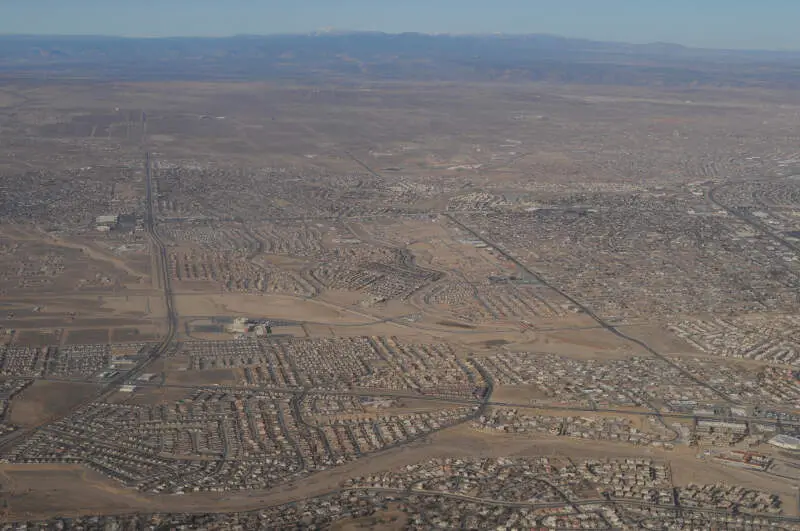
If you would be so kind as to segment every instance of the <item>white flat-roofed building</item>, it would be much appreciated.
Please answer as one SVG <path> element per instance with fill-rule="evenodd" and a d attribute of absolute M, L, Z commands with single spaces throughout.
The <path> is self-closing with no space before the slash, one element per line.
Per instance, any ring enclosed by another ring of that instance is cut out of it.
<path fill-rule="evenodd" d="M 734 433 L 745 433 L 747 430 L 747 425 L 743 423 L 712 420 L 700 420 L 697 424 L 697 429 L 701 431 L 729 432 Z"/>
<path fill-rule="evenodd" d="M 779 448 L 791 450 L 800 450 L 800 438 L 783 434 L 779 434 L 770 439 L 768 442 L 771 445 Z"/>
<path fill-rule="evenodd" d="M 118 215 L 101 215 L 96 217 L 96 225 L 101 226 L 105 226 L 116 225 L 118 222 Z"/>

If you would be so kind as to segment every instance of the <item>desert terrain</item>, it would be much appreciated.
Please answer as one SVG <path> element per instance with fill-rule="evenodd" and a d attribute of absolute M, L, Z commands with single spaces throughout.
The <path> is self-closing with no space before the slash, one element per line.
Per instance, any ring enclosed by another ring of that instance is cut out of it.
<path fill-rule="evenodd" d="M 352 79 L 252 79 L 248 76 L 147 79 L 111 74 L 71 80 L 58 69 L 52 79 L 0 70 L 0 520 L 5 525 L 147 525 L 231 528 L 427 529 L 526 526 L 611 529 L 756 528 L 796 529 L 800 524 L 800 380 L 800 99 L 792 88 L 705 82 L 672 84 L 501 79 L 384 79 L 362 74 Z"/>

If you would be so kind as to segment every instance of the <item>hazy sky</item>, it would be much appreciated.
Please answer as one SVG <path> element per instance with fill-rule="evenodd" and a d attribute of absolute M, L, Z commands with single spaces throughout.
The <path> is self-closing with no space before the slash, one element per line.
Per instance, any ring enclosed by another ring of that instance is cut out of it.
<path fill-rule="evenodd" d="M 138 36 L 211 35 L 289 33 L 304 33 L 326 28 L 341 30 L 377 30 L 389 32 L 415 31 L 433 33 L 546 33 L 595 39 L 634 42 L 666 41 L 694 46 L 800 50 L 800 0 L 275 0 L 0 0 L 0 33 L 95 34 Z"/>

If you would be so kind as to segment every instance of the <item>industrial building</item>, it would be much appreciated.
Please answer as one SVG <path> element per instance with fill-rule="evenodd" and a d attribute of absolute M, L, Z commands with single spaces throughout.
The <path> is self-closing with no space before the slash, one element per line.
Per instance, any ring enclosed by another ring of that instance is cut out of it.
<path fill-rule="evenodd" d="M 791 450 L 795 451 L 800 450 L 800 438 L 784 434 L 780 434 L 775 436 L 768 441 L 769 444 L 782 449 Z"/>

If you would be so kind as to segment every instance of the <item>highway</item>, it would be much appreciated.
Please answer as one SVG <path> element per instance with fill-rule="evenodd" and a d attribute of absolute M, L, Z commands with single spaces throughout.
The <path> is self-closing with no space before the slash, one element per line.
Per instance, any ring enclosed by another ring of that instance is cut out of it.
<path fill-rule="evenodd" d="M 158 382 L 136 382 L 136 387 L 168 388 L 192 390 L 203 389 L 209 392 L 247 392 L 251 393 L 272 392 L 312 396 L 316 394 L 361 397 L 379 397 L 399 399 L 410 399 L 448 404 L 471 405 L 482 407 L 498 407 L 548 411 L 561 411 L 579 414 L 589 414 L 608 413 L 629 416 L 660 416 L 664 418 L 680 420 L 708 420 L 733 421 L 773 425 L 777 423 L 776 419 L 763 417 L 716 415 L 697 415 L 692 413 L 643 411 L 609 407 L 584 407 L 543 403 L 539 404 L 533 403 L 499 401 L 491 400 L 491 389 L 487 391 L 483 400 L 465 397 L 438 395 L 425 395 L 412 392 L 390 391 L 383 389 L 363 389 L 340 390 L 323 388 L 318 390 L 295 387 L 228 385 L 207 385 L 173 384 Z M 85 379 L 48 376 L 39 378 L 43 380 L 87 383 Z M 785 426 L 800 427 L 800 421 L 780 419 L 780 425 Z M 477 368 L 487 379 L 489 375 L 481 368 Z"/>
<path fill-rule="evenodd" d="M 515 257 L 495 243 L 487 239 L 474 230 L 465 225 L 450 213 L 444 215 L 463 230 L 476 239 L 493 248 L 521 270 L 530 275 L 543 285 L 554 291 L 567 300 L 596 322 L 601 327 L 607 330 L 616 336 L 628 342 L 633 343 L 678 371 L 689 380 L 712 391 L 726 401 L 734 404 L 738 403 L 722 390 L 710 384 L 699 379 L 690 372 L 682 368 L 655 350 L 644 342 L 622 332 L 615 326 L 607 322 L 582 303 L 559 288 L 551 284 L 540 274 L 532 270 Z"/>
<path fill-rule="evenodd" d="M 709 189 L 705 197 L 715 206 L 723 210 L 732 216 L 735 217 L 757 231 L 765 235 L 776 243 L 795 252 L 800 253 L 800 247 L 794 243 L 789 241 L 776 233 L 763 223 L 743 214 L 737 210 L 726 205 L 719 200 L 716 194 L 723 189 L 744 182 L 752 182 L 750 181 L 734 181 L 720 184 Z M 770 207 L 767 205 L 763 205 L 765 209 Z M 797 276 L 793 270 L 788 270 Z"/>
<path fill-rule="evenodd" d="M 158 283 L 162 289 L 166 310 L 167 332 L 156 347 L 152 350 L 149 358 L 139 366 L 135 368 L 127 375 L 131 378 L 137 376 L 148 364 L 164 354 L 173 346 L 178 328 L 178 318 L 174 303 L 174 296 L 171 285 L 171 277 L 166 247 L 158 233 L 155 220 L 152 175 L 152 157 L 147 151 L 145 161 L 146 197 L 146 213 L 145 228 L 149 235 L 158 264 L 158 271 L 153 273 L 153 278 L 157 275 L 159 279 Z"/>
<path fill-rule="evenodd" d="M 494 242 L 490 241 L 477 232 L 463 224 L 450 212 L 440 213 L 476 239 L 493 248 L 521 270 L 529 274 L 544 286 L 548 287 L 570 302 L 595 321 L 598 325 L 624 340 L 635 344 L 678 371 L 689 380 L 712 391 L 726 401 L 735 404 L 739 403 L 723 391 L 707 382 L 700 380 L 687 370 L 679 366 L 642 341 L 622 332 L 615 326 L 607 322 L 583 304 L 546 280 L 539 273 L 532 270 L 507 251 L 499 246 Z M 375 177 L 382 178 L 382 176 L 348 151 L 344 152 L 355 162 Z M 657 411 L 655 415 L 662 419 Z"/>
<path fill-rule="evenodd" d="M 155 220 L 152 178 L 152 161 L 150 153 L 145 152 L 145 182 L 146 204 L 145 227 L 150 239 L 157 270 L 152 272 L 152 278 L 162 290 L 166 311 L 166 317 L 167 331 L 158 344 L 149 352 L 147 356 L 130 370 L 121 374 L 108 383 L 98 397 L 93 398 L 93 400 L 102 399 L 115 392 L 120 384 L 133 381 L 144 372 L 149 365 L 168 352 L 175 344 L 175 339 L 178 328 L 178 317 L 174 305 L 174 296 L 171 286 L 171 278 L 166 247 L 158 234 Z"/>
<path fill-rule="evenodd" d="M 166 248 L 158 234 L 155 223 L 152 187 L 151 160 L 150 152 L 146 152 L 145 157 L 145 172 L 146 206 L 145 227 L 154 250 L 157 264 L 157 271 L 153 271 L 153 278 L 159 277 L 158 283 L 162 289 L 167 311 L 167 329 L 166 333 L 159 343 L 149 352 L 148 356 L 137 363 L 130 371 L 122 373 L 106 382 L 101 383 L 102 386 L 98 393 L 75 405 L 55 418 L 50 419 L 30 428 L 17 430 L 0 440 L 0 454 L 4 454 L 18 442 L 34 434 L 44 430 L 50 425 L 68 416 L 83 407 L 97 400 L 101 400 L 116 392 L 119 386 L 136 378 L 144 372 L 149 365 L 170 350 L 174 343 L 177 331 L 178 318 L 174 308 L 174 301 L 171 285 Z"/>

